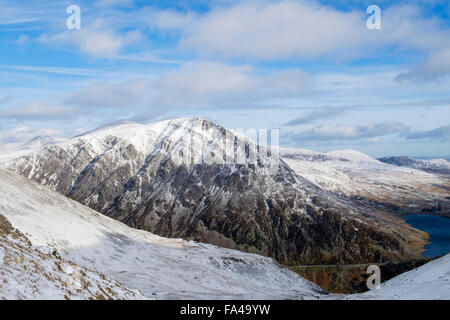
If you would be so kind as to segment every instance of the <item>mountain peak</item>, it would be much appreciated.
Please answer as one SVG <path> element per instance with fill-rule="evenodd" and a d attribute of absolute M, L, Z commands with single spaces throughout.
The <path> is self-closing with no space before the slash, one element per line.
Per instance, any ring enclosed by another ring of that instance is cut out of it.
<path fill-rule="evenodd" d="M 138 121 L 128 120 L 119 120 L 97 128 L 93 130 L 84 133 L 74 138 L 79 137 L 86 136 L 97 133 L 102 132 L 108 131 L 112 132 L 115 130 L 121 131 L 121 129 L 127 129 L 149 127 L 147 128 L 157 127 L 160 125 L 177 125 L 192 126 L 196 124 L 208 124 L 209 127 L 218 125 L 209 120 L 197 117 L 186 117 L 182 118 L 173 118 L 147 123 L 143 123 Z"/>
<path fill-rule="evenodd" d="M 378 162 L 377 160 L 368 155 L 361 152 L 349 149 L 344 149 L 346 150 L 338 150 L 330 152 L 326 154 L 333 157 L 336 157 L 347 160 L 357 162 Z"/>
<path fill-rule="evenodd" d="M 216 127 L 221 127 L 221 126 L 210 120 L 205 118 L 197 117 L 181 117 L 177 118 L 173 118 L 160 121 L 151 123 L 148 125 L 151 125 L 159 123 L 170 123 L 180 125 L 190 126 L 201 125 L 207 128 Z"/>

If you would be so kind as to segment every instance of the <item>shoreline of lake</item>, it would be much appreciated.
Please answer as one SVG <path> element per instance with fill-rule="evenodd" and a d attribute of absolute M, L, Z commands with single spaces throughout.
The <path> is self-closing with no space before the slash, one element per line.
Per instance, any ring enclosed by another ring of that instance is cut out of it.
<path fill-rule="evenodd" d="M 430 258 L 435 258 L 450 253 L 450 218 L 432 214 L 408 214 L 403 216 L 406 222 L 415 228 L 428 233 L 430 237 L 429 243 L 424 246 L 425 251 L 421 255 Z"/>

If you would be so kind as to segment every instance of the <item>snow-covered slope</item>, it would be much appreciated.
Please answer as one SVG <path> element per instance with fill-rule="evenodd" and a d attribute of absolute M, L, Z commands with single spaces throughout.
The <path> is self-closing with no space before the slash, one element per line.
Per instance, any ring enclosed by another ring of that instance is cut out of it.
<path fill-rule="evenodd" d="M 419 211 L 431 202 L 438 200 L 445 202 L 450 195 L 450 180 L 438 175 L 411 168 L 397 166 L 381 162 L 359 152 L 348 150 L 326 153 L 322 153 L 304 150 L 288 149 L 281 149 L 280 152 L 283 159 L 293 170 L 324 189 L 348 196 L 366 198 L 399 207 L 406 211 Z"/>
<path fill-rule="evenodd" d="M 325 153 L 328 155 L 333 158 L 337 160 L 345 159 L 354 162 L 368 162 L 377 163 L 378 161 L 370 156 L 360 152 L 353 150 L 337 150 L 331 152 Z"/>
<path fill-rule="evenodd" d="M 118 282 L 107 278 L 102 274 L 79 266 L 74 263 L 53 255 L 43 253 L 32 247 L 27 246 L 23 243 L 6 238 L 0 237 L 0 300 L 33 299 L 103 299 L 145 299 L 137 290 L 130 290 Z"/>
<path fill-rule="evenodd" d="M 26 255 L 13 244 L 6 246 L 0 241 L 0 260 L 12 254 L 17 257 L 24 256 L 24 263 L 36 261 L 45 274 L 49 274 L 64 281 L 63 273 L 56 276 L 53 262 L 47 254 L 56 255 L 79 266 L 100 272 L 110 279 L 124 284 L 121 295 L 128 293 L 131 298 L 138 297 L 137 292 L 130 292 L 125 287 L 139 290 L 146 298 L 167 299 L 188 298 L 211 299 L 310 299 L 319 297 L 322 292 L 318 287 L 283 267 L 269 258 L 260 256 L 177 239 L 162 238 L 145 231 L 136 230 L 102 215 L 39 184 L 7 171 L 0 169 L 0 213 L 17 229 L 31 241 L 33 249 L 27 249 Z M 14 293 L 14 280 L 23 278 L 30 283 L 35 281 L 34 276 L 29 274 L 17 275 L 21 268 L 10 268 L 0 275 L 12 284 L 5 289 L 0 286 L 0 296 L 13 297 L 20 291 L 20 285 Z M 33 296 L 33 292 L 27 292 L 24 297 L 40 297 L 47 294 L 53 298 L 63 298 L 64 290 L 48 289 L 49 284 L 42 279 L 36 283 L 40 291 Z M 86 280 L 96 277 L 93 271 Z M 60 280 L 56 279 L 52 285 L 57 287 Z M 39 248 L 39 252 L 31 251 Z M 0 270 L 4 270 L 4 264 Z"/>
<path fill-rule="evenodd" d="M 403 156 L 398 157 L 387 157 L 379 159 L 382 162 L 398 166 L 407 167 L 425 171 L 427 172 L 444 175 L 450 176 L 450 162 L 444 159 L 414 159 L 409 157 Z"/>
<path fill-rule="evenodd" d="M 37 151 L 46 146 L 49 146 L 57 143 L 61 143 L 66 140 L 62 138 L 55 138 L 48 136 L 38 136 L 24 143 L 11 143 L 0 145 L 0 163 L 5 163 Z"/>
<path fill-rule="evenodd" d="M 450 254 L 432 261 L 414 270 L 402 274 L 382 284 L 380 289 L 375 289 L 362 294 L 347 296 L 346 299 L 365 299 L 402 300 L 420 300 L 424 299 L 439 300 L 450 300 Z"/>

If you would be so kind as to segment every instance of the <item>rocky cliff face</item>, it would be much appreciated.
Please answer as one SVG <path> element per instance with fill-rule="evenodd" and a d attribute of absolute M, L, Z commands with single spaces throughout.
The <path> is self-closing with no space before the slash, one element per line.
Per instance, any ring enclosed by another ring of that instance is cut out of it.
<path fill-rule="evenodd" d="M 405 241 L 399 234 L 380 227 L 380 222 L 350 206 L 330 192 L 325 192 L 296 173 L 283 161 L 276 163 L 272 154 L 256 146 L 249 139 L 202 119 L 178 119 L 147 125 L 128 123 L 101 129 L 56 145 L 47 146 L 40 151 L 8 164 L 8 168 L 49 187 L 102 213 L 136 228 L 144 229 L 163 236 L 181 237 L 270 256 L 285 264 L 297 264 L 377 262 L 395 260 L 405 254 Z"/>

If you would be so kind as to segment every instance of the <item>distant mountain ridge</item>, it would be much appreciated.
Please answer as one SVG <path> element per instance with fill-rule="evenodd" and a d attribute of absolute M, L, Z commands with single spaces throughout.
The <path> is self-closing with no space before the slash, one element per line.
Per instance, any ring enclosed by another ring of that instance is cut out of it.
<path fill-rule="evenodd" d="M 334 151 L 326 153 L 326 154 L 330 156 L 355 162 L 377 162 L 377 160 L 363 153 L 353 150 L 336 150 L 338 151 Z"/>
<path fill-rule="evenodd" d="M 450 213 L 450 180 L 447 176 L 442 174 L 443 170 L 428 170 L 434 165 L 446 164 L 446 160 L 427 160 L 415 162 L 422 165 L 413 167 L 403 166 L 382 162 L 371 157 L 352 150 L 343 150 L 327 153 L 323 153 L 306 150 L 281 148 L 281 157 L 296 173 L 306 178 L 322 188 L 330 191 L 357 199 L 374 201 L 383 206 L 390 207 L 394 210 L 412 213 L 419 213 L 436 201 L 441 202 L 444 211 Z"/>
<path fill-rule="evenodd" d="M 39 150 L 46 146 L 52 145 L 58 143 L 65 141 L 66 139 L 61 138 L 57 138 L 49 136 L 37 136 L 33 138 L 23 143 L 24 142 L 7 143 L 9 144 L 0 145 L 0 163 L 8 162 L 31 153 Z"/>
<path fill-rule="evenodd" d="M 450 162 L 445 159 L 416 159 L 405 156 L 399 156 L 395 157 L 388 157 L 380 158 L 379 161 L 390 164 L 398 166 L 407 167 L 416 169 L 439 174 L 450 175 Z"/>

